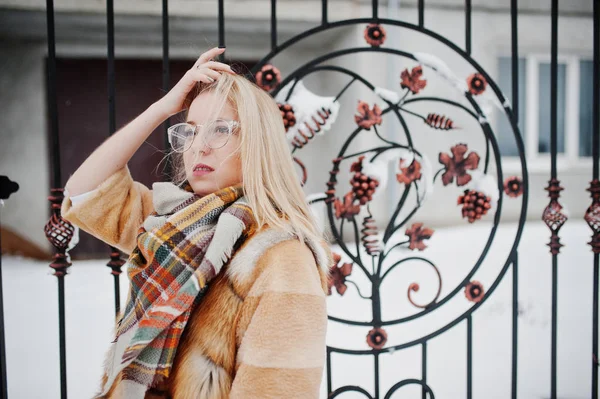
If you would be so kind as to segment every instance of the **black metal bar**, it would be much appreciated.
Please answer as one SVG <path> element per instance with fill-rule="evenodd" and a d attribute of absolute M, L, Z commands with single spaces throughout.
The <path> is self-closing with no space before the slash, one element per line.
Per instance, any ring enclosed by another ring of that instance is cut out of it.
<path fill-rule="evenodd" d="M 471 31 L 472 25 L 472 20 L 471 15 L 472 13 L 471 0 L 465 0 L 465 42 L 466 40 L 465 46 L 465 50 L 467 54 L 471 55 L 471 39 L 472 35 Z"/>
<path fill-rule="evenodd" d="M 550 81 L 551 89 L 551 130 L 550 134 L 551 138 L 550 148 L 551 154 L 551 178 L 556 179 L 557 172 L 556 169 L 557 142 L 557 101 L 558 79 L 558 67 L 557 56 L 558 50 L 557 46 L 558 38 L 558 0 L 552 0 L 551 21 L 551 83 Z"/>
<path fill-rule="evenodd" d="M 50 129 L 49 136 L 51 145 L 50 147 L 51 153 L 56 159 L 60 159 L 60 150 L 58 130 L 58 114 L 56 92 L 56 61 L 55 44 L 54 21 L 54 7 L 53 0 L 47 0 L 47 27 L 48 47 L 47 70 L 47 113 L 50 124 Z M 59 163 L 53 162 L 52 187 L 62 187 L 61 171 Z"/>
<path fill-rule="evenodd" d="M 600 36 L 600 5 L 598 1 L 594 1 L 593 12 L 594 25 L 593 32 L 593 65 L 594 74 L 593 81 L 593 120 L 592 139 L 593 179 L 590 189 L 593 195 L 594 183 L 597 188 L 599 176 L 600 148 Z M 599 333 L 598 329 L 599 315 L 599 288 L 600 280 L 599 276 L 600 270 L 600 253 L 595 250 L 593 262 L 594 271 L 593 294 L 593 334 L 592 389 L 592 399 L 598 399 L 598 360 L 599 350 L 598 346 Z M 597 232 L 594 232 L 591 244 L 597 237 Z M 594 245 L 592 249 L 597 249 Z"/>
<path fill-rule="evenodd" d="M 271 50 L 275 50 L 277 46 L 277 35 L 276 4 L 276 0 L 271 0 Z"/>
<path fill-rule="evenodd" d="M 114 287 L 115 309 L 115 315 L 118 317 L 120 310 L 120 275 L 122 272 L 121 268 L 125 262 L 121 257 L 120 252 L 115 248 L 111 246 L 110 260 L 107 265 L 107 266 L 111 268 L 111 273 L 114 277 Z"/>
<path fill-rule="evenodd" d="M 378 0 L 372 0 L 372 15 L 373 19 L 378 19 Z"/>
<path fill-rule="evenodd" d="M 377 353 L 375 354 L 374 355 L 374 364 L 375 380 L 374 378 L 375 385 L 374 389 L 375 393 L 374 398 L 379 398 L 380 396 L 379 392 L 380 388 L 379 377 L 379 354 Z"/>
<path fill-rule="evenodd" d="M 163 89 L 166 93 L 170 88 L 170 79 L 169 56 L 169 21 L 168 0 L 162 0 L 162 30 L 163 38 L 162 36 L 163 46 L 162 75 L 162 79 Z"/>
<path fill-rule="evenodd" d="M 594 72 L 593 87 L 594 87 L 593 102 L 594 111 L 592 112 L 593 116 L 592 152 L 593 164 L 593 179 L 598 180 L 600 177 L 600 5 L 598 1 L 594 1 L 594 9 L 593 13 L 594 23 L 593 35 L 594 33 L 593 44 L 594 51 L 593 60 L 594 65 L 593 68 Z"/>
<path fill-rule="evenodd" d="M 332 385 L 331 364 L 331 352 L 328 346 L 327 349 L 326 353 L 327 369 L 327 392 L 329 395 L 332 391 Z"/>
<path fill-rule="evenodd" d="M 107 5 L 107 73 L 109 116 L 109 136 L 115 133 L 116 129 L 116 101 L 115 64 L 114 17 L 114 0 L 107 0 L 106 7 Z M 121 267 L 124 263 L 120 258 L 120 254 L 116 248 L 110 246 L 110 260 L 107 266 L 111 268 L 114 280 L 115 314 L 118 315 L 120 310 L 120 285 L 119 276 L 121 272 Z"/>
<path fill-rule="evenodd" d="M 2 265 L 2 254 L 0 250 L 0 399 L 7 399 L 7 378 L 6 355 L 6 345 L 5 338 L 4 319 L 3 292 L 2 271 L 1 273 Z M 9 198 L 12 193 L 18 191 L 19 187 L 17 183 L 12 181 L 6 176 L 2 175 L 0 178 L 0 228 L 1 226 L 1 221 L 2 201 Z M 0 248 L 2 248 L 1 237 L 0 233 Z"/>
<path fill-rule="evenodd" d="M 472 315 L 470 314 L 466 317 L 467 323 L 467 399 L 472 399 Z"/>
<path fill-rule="evenodd" d="M 418 23 L 419 27 L 423 28 L 424 26 L 424 0 L 418 0 Z"/>
<path fill-rule="evenodd" d="M 512 308 L 512 354 L 511 377 L 511 399 L 517 399 L 518 357 L 518 317 L 519 313 L 518 294 L 518 252 L 515 252 L 512 267 L 513 265 L 512 276 L 513 289 Z"/>
<path fill-rule="evenodd" d="M 218 35 L 219 47 L 225 47 L 225 34 L 224 25 L 225 27 L 224 18 L 224 0 L 218 0 Z M 217 59 L 222 62 L 224 61 L 224 54 L 220 54 Z"/>
<path fill-rule="evenodd" d="M 378 275 L 374 275 L 372 278 L 372 293 L 371 295 L 372 301 L 373 323 L 380 327 L 381 324 L 381 315 L 380 292 L 380 287 L 381 281 Z"/>
<path fill-rule="evenodd" d="M 118 274 L 114 274 L 114 287 L 115 307 L 115 315 L 118 316 L 120 311 L 120 281 L 119 276 Z"/>
<path fill-rule="evenodd" d="M 551 150 L 551 180 L 557 179 L 557 170 L 556 166 L 557 154 L 557 101 L 558 79 L 558 64 L 557 60 L 558 56 L 558 0 L 552 0 L 551 19 L 551 113 L 551 140 L 550 144 Z M 556 399 L 557 391 L 557 266 L 557 254 L 552 254 L 552 304 L 551 351 L 551 398 Z"/>
<path fill-rule="evenodd" d="M 59 334 L 60 356 L 61 382 L 61 398 L 66 399 L 67 395 L 66 352 L 66 343 L 65 312 L 64 289 L 64 275 L 57 275 L 58 283 L 59 318 Z"/>
<path fill-rule="evenodd" d="M 511 0 L 511 52 L 512 74 L 512 107 L 515 126 L 518 123 L 519 117 L 519 72 L 518 67 L 519 63 L 518 54 L 518 17 L 517 0 Z"/>
<path fill-rule="evenodd" d="M 327 0 L 322 0 L 322 25 L 327 25 L 328 23 L 328 9 Z"/>
<path fill-rule="evenodd" d="M 162 83 L 163 93 L 167 93 L 170 89 L 170 74 L 169 51 L 169 21 L 168 0 L 162 0 L 162 40 L 163 48 L 162 71 Z M 166 151 L 168 151 L 170 147 L 168 139 L 167 130 L 170 124 L 170 118 L 167 118 L 163 124 L 163 144 Z M 166 177 L 169 176 L 172 171 L 172 163 L 170 159 L 167 159 L 165 166 L 165 171 L 162 175 Z"/>
<path fill-rule="evenodd" d="M 556 399 L 557 375 L 557 269 L 558 265 L 557 260 L 557 256 L 553 254 L 552 259 L 552 312 L 551 349 L 551 398 Z"/>
<path fill-rule="evenodd" d="M 423 342 L 422 347 L 422 380 L 425 385 L 427 384 L 427 342 Z M 427 392 L 424 385 L 422 388 L 422 399 L 426 399 L 427 393 Z"/>
<path fill-rule="evenodd" d="M 108 95 L 109 125 L 109 135 L 112 135 L 116 129 L 116 120 L 115 113 L 116 115 L 115 92 L 115 71 L 114 48 L 114 7 L 113 0 L 107 0 L 106 4 L 107 10 L 107 73 Z"/>
<path fill-rule="evenodd" d="M 49 198 L 52 203 L 53 214 L 54 218 L 60 218 L 60 202 L 62 202 L 62 183 L 61 172 L 58 117 L 56 83 L 56 64 L 54 14 L 54 5 L 53 0 L 47 0 L 46 5 L 48 49 L 47 70 L 47 113 L 50 123 L 50 157 L 53 167 L 51 196 Z M 59 332 L 60 380 L 61 384 L 61 399 L 67 399 L 66 341 L 65 325 L 64 282 L 64 277 L 67 267 L 71 265 L 66 258 L 64 248 L 59 248 L 55 245 L 58 251 L 54 256 L 54 261 L 50 266 L 55 269 L 54 275 L 58 278 Z"/>
<path fill-rule="evenodd" d="M 599 307 L 598 303 L 600 278 L 599 277 L 600 270 L 599 265 L 600 253 L 594 253 L 593 293 L 593 332 L 592 345 L 593 349 L 592 362 L 592 399 L 598 399 L 598 369 L 599 365 L 598 360 L 598 311 Z"/>
<path fill-rule="evenodd" d="M 350 86 L 355 80 L 356 82 L 356 78 L 354 78 L 348 82 L 339 92 L 335 97 L 335 100 L 333 101 L 337 101 Z"/>
<path fill-rule="evenodd" d="M 1 250 L 0 253 L 0 381 L 0 399 L 7 399 L 7 379 L 6 356 L 5 334 L 4 323 L 3 291 L 2 272 Z M 0 210 L 0 227 L 1 225 L 1 208 Z M 0 248 L 2 247 L 1 242 L 1 233 L 0 236 Z"/>

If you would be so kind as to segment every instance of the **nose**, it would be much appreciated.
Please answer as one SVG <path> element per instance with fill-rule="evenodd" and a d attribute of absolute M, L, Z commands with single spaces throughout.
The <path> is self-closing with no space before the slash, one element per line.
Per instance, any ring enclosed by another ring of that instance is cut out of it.
<path fill-rule="evenodd" d="M 198 127 L 198 130 L 192 144 L 191 150 L 193 150 L 195 154 L 198 153 L 203 153 L 205 154 L 210 152 L 211 148 L 206 144 L 206 140 L 204 138 L 204 132 L 203 132 L 201 127 Z"/>

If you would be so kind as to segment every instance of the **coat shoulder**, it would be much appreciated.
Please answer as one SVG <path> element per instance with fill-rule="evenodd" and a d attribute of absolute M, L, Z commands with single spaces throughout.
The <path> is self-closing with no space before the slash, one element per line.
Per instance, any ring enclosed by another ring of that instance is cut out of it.
<path fill-rule="evenodd" d="M 294 280 L 293 275 L 317 279 L 322 290 L 326 293 L 327 285 L 328 271 L 332 262 L 331 253 L 327 244 L 324 240 L 319 241 L 309 240 L 302 242 L 295 236 L 273 228 L 269 228 L 255 234 L 237 251 L 226 269 L 227 274 L 236 292 L 245 298 L 255 281 L 268 269 L 270 275 L 286 276 Z"/>

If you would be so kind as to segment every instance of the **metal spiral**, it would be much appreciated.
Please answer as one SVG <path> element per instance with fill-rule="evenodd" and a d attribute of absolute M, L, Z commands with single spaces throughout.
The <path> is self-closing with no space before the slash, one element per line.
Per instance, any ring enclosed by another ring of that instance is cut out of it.
<path fill-rule="evenodd" d="M 307 172 L 306 167 L 302 161 L 296 157 L 293 157 L 293 161 L 297 164 L 298 164 L 302 171 L 301 187 L 302 185 L 303 187 L 306 183 L 307 179 Z"/>
<path fill-rule="evenodd" d="M 362 221 L 363 227 L 361 230 L 362 236 L 361 240 L 363 245 L 365 248 L 367 253 L 372 256 L 379 254 L 381 252 L 381 248 L 379 244 L 379 240 L 377 238 L 378 230 L 374 219 L 371 214 L 369 209 L 368 217 L 367 215 Z"/>
<path fill-rule="evenodd" d="M 446 116 L 433 113 L 429 113 L 425 121 L 426 124 L 435 129 L 444 130 L 450 130 L 455 128 L 453 121 Z"/>
<path fill-rule="evenodd" d="M 330 110 L 322 108 L 316 112 L 320 119 L 319 121 L 316 116 L 311 116 L 312 121 L 315 123 L 316 129 L 307 122 L 304 122 L 304 127 L 299 127 L 296 134 L 292 140 L 292 144 L 295 149 L 300 149 L 304 147 L 309 141 L 315 137 L 315 135 L 321 132 L 321 126 L 324 126 L 327 122 L 327 120 L 331 114 Z"/>
<path fill-rule="evenodd" d="M 339 166 L 343 158 L 339 157 L 332 160 L 333 166 L 332 170 L 329 172 L 330 176 L 330 180 L 326 183 L 328 188 L 326 192 L 327 197 L 325 200 L 326 203 L 330 203 L 334 202 L 335 198 L 335 194 L 336 192 L 335 187 L 337 183 L 337 175 L 339 172 Z"/>

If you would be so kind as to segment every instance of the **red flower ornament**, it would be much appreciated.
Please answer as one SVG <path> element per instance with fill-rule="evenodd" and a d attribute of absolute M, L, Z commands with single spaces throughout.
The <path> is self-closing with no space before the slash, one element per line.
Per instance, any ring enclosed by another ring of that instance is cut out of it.
<path fill-rule="evenodd" d="M 416 249 L 422 251 L 428 247 L 422 241 L 426 239 L 430 239 L 434 232 L 434 230 L 429 228 L 423 228 L 423 223 L 415 223 L 405 231 L 405 235 L 409 237 L 409 249 L 413 250 Z"/>
<path fill-rule="evenodd" d="M 256 82 L 258 86 L 262 88 L 266 91 L 270 91 L 276 87 L 281 81 L 281 73 L 277 68 L 270 64 L 265 64 L 256 74 Z"/>
<path fill-rule="evenodd" d="M 352 191 L 351 191 L 345 195 L 343 203 L 337 197 L 334 201 L 334 205 L 335 213 L 336 218 L 346 218 L 346 220 L 351 221 L 353 216 L 357 215 L 360 211 L 360 205 L 354 205 L 354 195 Z"/>
<path fill-rule="evenodd" d="M 504 192 L 509 196 L 515 198 L 523 194 L 523 183 L 520 178 L 516 176 L 512 176 L 507 178 L 504 183 Z"/>
<path fill-rule="evenodd" d="M 364 33 L 364 37 L 367 43 L 373 47 L 377 47 L 381 46 L 384 42 L 386 37 L 386 32 L 384 28 L 379 24 L 371 23 L 365 28 Z"/>
<path fill-rule="evenodd" d="M 337 291 L 340 295 L 344 295 L 347 289 L 345 282 L 347 277 L 351 274 L 352 270 L 352 263 L 345 263 L 340 267 L 337 266 L 341 260 L 341 256 L 336 253 L 332 253 L 335 264 L 330 268 L 330 275 L 328 281 L 328 295 L 332 295 L 332 287 L 335 287 Z"/>
<path fill-rule="evenodd" d="M 399 164 L 400 162 L 400 169 L 402 173 L 396 174 L 397 179 L 399 183 L 402 183 L 407 185 L 413 182 L 413 181 L 421 179 L 421 164 L 415 159 L 406 167 L 402 167 L 405 163 L 404 159 L 400 159 Z"/>
<path fill-rule="evenodd" d="M 478 73 L 475 73 L 470 75 L 467 79 L 467 84 L 469 93 L 473 95 L 478 95 L 482 94 L 485 90 L 487 86 L 487 82 L 484 76 Z"/>
<path fill-rule="evenodd" d="M 380 125 L 382 122 L 382 117 L 381 119 L 382 112 L 376 103 L 371 110 L 368 104 L 360 100 L 357 109 L 358 115 L 355 115 L 355 122 L 362 128 L 368 130 L 374 125 Z"/>
<path fill-rule="evenodd" d="M 472 302 L 478 303 L 483 299 L 484 295 L 484 288 L 482 284 L 478 281 L 470 281 L 465 287 L 465 295 L 468 300 Z"/>
<path fill-rule="evenodd" d="M 377 350 L 382 349 L 387 341 L 387 334 L 385 330 L 379 327 L 374 327 L 367 335 L 367 344 L 372 348 Z"/>
<path fill-rule="evenodd" d="M 472 152 L 465 158 L 468 148 L 466 144 L 457 144 L 451 148 L 452 157 L 445 153 L 439 153 L 439 162 L 443 164 L 446 170 L 442 176 L 442 181 L 445 186 L 453 182 L 455 176 L 457 181 L 457 186 L 463 186 L 470 182 L 472 178 L 466 171 L 477 169 L 480 158 L 478 154 L 474 152 Z"/>
<path fill-rule="evenodd" d="M 409 89 L 413 94 L 417 94 L 418 92 L 426 87 L 427 81 L 420 78 L 423 74 L 422 67 L 419 65 L 415 67 L 409 73 L 408 68 L 401 72 L 401 82 L 400 84 L 402 88 Z"/>

